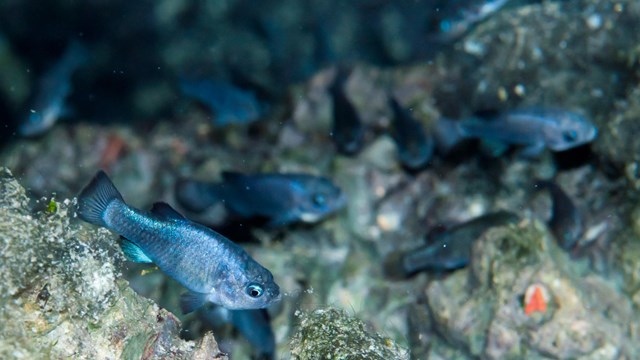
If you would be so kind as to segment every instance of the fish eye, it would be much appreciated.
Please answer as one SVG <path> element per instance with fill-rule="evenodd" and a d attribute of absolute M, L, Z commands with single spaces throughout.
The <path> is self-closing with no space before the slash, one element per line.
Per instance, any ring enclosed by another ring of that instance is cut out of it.
<path fill-rule="evenodd" d="M 564 140 L 568 142 L 572 142 L 577 140 L 578 136 L 577 131 L 573 130 L 567 130 L 562 133 L 562 135 Z"/>
<path fill-rule="evenodd" d="M 246 291 L 248 295 L 253 298 L 259 298 L 264 292 L 263 287 L 257 284 L 251 284 L 247 287 Z"/>
<path fill-rule="evenodd" d="M 315 195 L 314 193 L 312 200 L 314 205 L 320 207 L 324 206 L 326 203 L 326 198 L 323 194 L 317 193 Z"/>

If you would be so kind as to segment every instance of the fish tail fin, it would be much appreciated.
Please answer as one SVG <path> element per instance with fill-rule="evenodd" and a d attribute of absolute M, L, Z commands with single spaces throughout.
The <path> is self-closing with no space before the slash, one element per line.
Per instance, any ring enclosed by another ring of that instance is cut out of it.
<path fill-rule="evenodd" d="M 219 201 L 221 200 L 218 189 L 219 185 L 188 179 L 182 179 L 177 181 L 175 187 L 175 195 L 177 200 L 183 208 L 196 213 L 202 212 Z"/>
<path fill-rule="evenodd" d="M 333 93 L 340 92 L 344 92 L 344 88 L 347 82 L 347 81 L 351 74 L 352 70 L 353 69 L 343 64 L 337 66 L 335 75 L 333 81 L 329 87 L 329 91 Z"/>
<path fill-rule="evenodd" d="M 458 121 L 452 120 L 447 118 L 441 117 L 435 123 L 432 129 L 438 151 L 442 154 L 447 154 L 461 142 L 465 137 L 459 126 Z"/>
<path fill-rule="evenodd" d="M 103 171 L 99 171 L 87 186 L 82 190 L 78 196 L 77 215 L 83 220 L 92 224 L 106 227 L 105 216 L 105 212 L 109 205 L 112 201 L 119 200 L 124 202 L 122 197 L 107 175 Z"/>
<path fill-rule="evenodd" d="M 399 280 L 408 278 L 412 274 L 408 274 L 403 264 L 404 252 L 400 251 L 395 251 L 390 254 L 385 258 L 383 266 L 385 275 L 390 279 Z"/>

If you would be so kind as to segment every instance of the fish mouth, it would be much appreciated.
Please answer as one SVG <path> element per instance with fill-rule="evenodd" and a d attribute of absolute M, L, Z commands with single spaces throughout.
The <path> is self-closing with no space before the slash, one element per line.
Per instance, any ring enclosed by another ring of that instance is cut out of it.
<path fill-rule="evenodd" d="M 272 289 L 269 290 L 270 299 L 269 304 L 280 302 L 282 299 L 282 292 L 281 294 L 280 289 L 276 284 L 276 287 Z"/>
<path fill-rule="evenodd" d="M 346 196 L 342 192 L 334 201 L 329 207 L 321 211 L 313 212 L 304 212 L 299 215 L 300 220 L 307 223 L 314 223 L 319 221 L 325 218 L 346 206 L 347 202 Z"/>
<path fill-rule="evenodd" d="M 322 219 L 325 215 L 326 214 L 320 213 L 316 213 L 306 212 L 308 213 L 303 213 L 300 215 L 300 219 L 304 222 L 309 223 L 313 223 L 318 221 Z"/>
<path fill-rule="evenodd" d="M 283 296 L 281 295 L 283 294 L 279 293 L 272 299 L 272 302 L 279 302 L 281 301 Z"/>
<path fill-rule="evenodd" d="M 589 133 L 587 137 L 589 140 L 587 141 L 591 141 L 593 140 L 597 137 L 598 133 L 598 129 L 594 126 Z"/>

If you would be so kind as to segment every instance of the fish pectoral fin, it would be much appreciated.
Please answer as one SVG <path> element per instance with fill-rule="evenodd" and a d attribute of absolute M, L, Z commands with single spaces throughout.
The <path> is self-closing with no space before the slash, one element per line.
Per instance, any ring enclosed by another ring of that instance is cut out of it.
<path fill-rule="evenodd" d="M 270 219 L 264 226 L 267 229 L 276 229 L 284 227 L 284 226 L 296 221 L 299 218 L 292 214 L 286 214 L 284 215 L 278 216 Z"/>
<path fill-rule="evenodd" d="M 181 295 L 180 300 L 180 306 L 183 314 L 187 314 L 192 312 L 204 305 L 207 301 L 207 294 L 189 291 Z"/>
<path fill-rule="evenodd" d="M 491 158 L 496 158 L 502 155 L 507 151 L 509 146 L 507 143 L 499 141 L 482 139 L 480 143 L 480 151 L 485 155 Z"/>
<path fill-rule="evenodd" d="M 163 218 L 177 220 L 186 220 L 186 218 L 179 213 L 168 204 L 164 202 L 157 202 L 152 205 L 151 212 L 152 213 Z"/>
<path fill-rule="evenodd" d="M 518 152 L 518 155 L 526 159 L 533 159 L 538 158 L 543 151 L 544 151 L 545 145 L 543 142 L 539 142 L 528 146 L 524 148 Z"/>
<path fill-rule="evenodd" d="M 140 263 L 154 263 L 143 251 L 139 246 L 135 244 L 131 241 L 121 236 L 120 246 L 125 255 L 130 261 Z"/>

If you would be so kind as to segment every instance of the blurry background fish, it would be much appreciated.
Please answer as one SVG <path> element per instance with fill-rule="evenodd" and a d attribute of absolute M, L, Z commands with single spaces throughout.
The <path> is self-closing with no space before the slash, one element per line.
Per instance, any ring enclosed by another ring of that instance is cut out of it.
<path fill-rule="evenodd" d="M 208 107 L 211 111 L 213 116 L 212 122 L 217 126 L 223 126 L 231 124 L 245 124 L 253 122 L 259 119 L 263 112 L 263 107 L 258 101 L 252 91 L 244 90 L 229 83 L 217 80 L 191 80 L 183 79 L 179 81 L 179 87 L 182 93 L 189 97 L 194 98 Z"/>
<path fill-rule="evenodd" d="M 198 311 L 198 317 L 205 329 L 213 329 L 219 335 L 221 329 L 225 324 L 229 324 L 245 338 L 253 348 L 253 352 L 257 360 L 271 360 L 276 358 L 275 349 L 275 338 L 271 324 L 269 312 L 265 309 L 247 310 L 230 310 L 217 306 L 207 306 Z M 226 340 L 221 335 L 221 341 Z"/>
<path fill-rule="evenodd" d="M 74 119 L 88 117 L 101 122 L 140 122 L 177 111 L 170 106 L 180 97 L 172 80 L 187 72 L 191 78 L 180 82 L 178 87 L 183 94 L 196 99 L 212 109 L 216 123 L 233 121 L 248 122 L 258 119 L 268 104 L 261 100 L 259 105 L 253 95 L 265 90 L 272 96 L 282 96 L 282 85 L 302 81 L 321 68 L 337 63 L 363 61 L 374 64 L 391 65 L 431 58 L 438 47 L 424 46 L 433 37 L 454 38 L 472 24 L 490 16 L 506 4 L 506 0 L 486 0 L 397 2 L 384 0 L 373 2 L 341 2 L 338 16 L 330 16 L 334 7 L 333 2 L 299 4 L 304 16 L 294 17 L 278 1 L 265 1 L 256 6 L 238 0 L 220 8 L 196 2 L 164 7 L 149 1 L 131 3 L 120 0 L 111 2 L 70 2 L 61 7 L 55 2 L 45 4 L 35 1 L 7 1 L 0 5 L 1 60 L 5 67 L 5 75 L 0 76 L 0 108 L 10 115 L 2 120 L 14 129 L 25 121 L 24 107 L 39 111 L 40 104 L 25 105 L 27 96 L 56 105 L 52 93 L 64 100 L 73 85 L 75 92 L 66 102 L 73 111 Z M 64 49 L 73 38 L 92 48 L 91 61 L 81 78 L 70 79 L 83 58 L 77 50 L 64 62 Z M 49 125 L 60 111 L 47 112 L 44 123 Z M 188 56 L 192 50 L 198 50 L 199 57 Z M 65 91 L 49 91 L 55 85 Z M 232 111 L 231 104 L 242 104 Z M 61 70 L 53 74 L 56 63 Z M 69 83 L 69 89 L 59 87 Z M 66 19 L 62 25 L 58 19 Z"/>
<path fill-rule="evenodd" d="M 433 136 L 425 130 L 422 124 L 412 117 L 410 110 L 402 107 L 394 97 L 389 97 L 389 104 L 392 110 L 392 128 L 391 133 L 397 145 L 400 162 L 406 167 L 411 170 L 419 170 L 428 165 L 432 158 L 434 151 L 434 143 Z"/>
<path fill-rule="evenodd" d="M 442 4 L 442 13 L 447 14 L 437 21 L 437 29 L 434 38 L 442 42 L 451 42 L 459 38 L 467 32 L 470 28 L 498 11 L 510 2 L 510 0 L 454 0 Z"/>
<path fill-rule="evenodd" d="M 68 109 L 66 105 L 66 100 L 72 89 L 72 77 L 76 71 L 88 58 L 88 51 L 85 46 L 73 39 L 61 57 L 41 78 L 37 89 L 33 94 L 33 99 L 29 101 L 24 119 L 19 126 L 19 133 L 24 136 L 34 136 L 42 134 L 55 124 L 58 119 L 68 113 Z"/>
<path fill-rule="evenodd" d="M 517 223 L 520 219 L 517 214 L 507 211 L 495 211 L 478 217 L 451 227 L 433 231 L 425 237 L 425 244 L 417 248 L 404 251 L 397 251 L 390 254 L 385 261 L 385 273 L 392 278 L 406 278 L 416 274 L 421 271 L 443 272 L 455 270 L 464 267 L 470 262 L 473 243 L 486 231 L 493 227 Z"/>
<path fill-rule="evenodd" d="M 597 135 L 597 129 L 594 124 L 581 114 L 565 109 L 549 107 L 533 107 L 510 110 L 500 114 L 492 114 L 487 117 L 475 117 L 458 121 L 442 118 L 438 119 L 435 129 L 436 139 L 441 152 L 445 153 L 465 139 L 480 139 L 486 154 L 496 157 L 504 153 L 509 145 L 518 145 L 523 146 L 521 154 L 526 157 L 534 157 L 539 155 L 545 147 L 553 151 L 564 151 L 587 144 L 594 140 Z"/>
<path fill-rule="evenodd" d="M 201 212 L 216 204 L 221 203 L 235 216 L 245 219 L 260 217 L 268 221 L 267 225 L 271 227 L 283 226 L 298 221 L 312 223 L 321 220 L 345 206 L 347 199 L 341 189 L 336 186 L 327 178 L 305 174 L 243 174 L 225 171 L 222 175 L 222 181 L 215 183 L 184 179 L 176 183 L 175 191 L 178 202 L 186 209 L 195 212 Z"/>
<path fill-rule="evenodd" d="M 346 83 L 350 74 L 345 68 L 338 68 L 334 79 L 328 90 L 332 100 L 332 111 L 333 119 L 331 137 L 339 153 L 350 156 L 358 153 L 364 145 L 364 127 L 357 111 L 348 96 L 346 89 Z"/>

